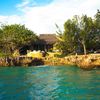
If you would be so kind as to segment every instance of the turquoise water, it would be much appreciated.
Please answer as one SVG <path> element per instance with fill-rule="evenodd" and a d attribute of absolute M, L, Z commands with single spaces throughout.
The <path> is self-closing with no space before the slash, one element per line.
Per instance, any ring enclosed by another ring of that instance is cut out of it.
<path fill-rule="evenodd" d="M 100 71 L 99 69 L 95 69 L 90 71 L 85 71 L 76 67 L 64 66 L 58 66 L 54 67 L 46 66 L 41 66 L 39 67 L 31 67 L 27 68 L 17 67 L 16 68 L 12 67 L 9 68 L 5 67 L 0 68 L 0 100 L 100 100 Z"/>

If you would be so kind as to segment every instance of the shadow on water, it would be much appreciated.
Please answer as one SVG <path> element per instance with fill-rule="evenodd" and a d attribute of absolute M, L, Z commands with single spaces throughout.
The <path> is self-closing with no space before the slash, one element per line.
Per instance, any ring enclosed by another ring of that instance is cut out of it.
<path fill-rule="evenodd" d="M 6 68 L 0 68 L 0 100 L 67 100 L 79 100 L 83 99 L 88 100 L 99 100 L 100 90 L 100 70 L 95 69 L 90 71 L 85 71 L 75 66 L 53 66 L 55 67 L 47 66 L 37 66 L 39 67 L 34 67 L 24 68 L 20 67 L 14 68 L 13 67 L 9 68 L 5 67 Z"/>

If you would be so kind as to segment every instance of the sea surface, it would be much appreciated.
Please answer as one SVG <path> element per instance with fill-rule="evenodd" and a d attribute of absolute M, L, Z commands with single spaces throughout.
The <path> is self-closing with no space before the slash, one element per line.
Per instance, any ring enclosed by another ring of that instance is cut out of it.
<path fill-rule="evenodd" d="M 39 66 L 35 67 L 27 67 L 29 68 L 21 67 L 0 67 L 0 100 L 100 100 L 100 69 L 94 69 L 89 71 L 83 70 L 74 66 Z"/>

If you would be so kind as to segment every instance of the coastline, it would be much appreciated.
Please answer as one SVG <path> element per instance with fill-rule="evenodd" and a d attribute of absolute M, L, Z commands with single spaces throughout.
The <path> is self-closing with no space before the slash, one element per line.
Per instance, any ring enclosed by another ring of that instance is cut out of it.
<path fill-rule="evenodd" d="M 75 55 L 67 56 L 63 58 L 56 58 L 48 60 L 45 62 L 47 65 L 75 65 L 83 69 L 91 69 L 97 67 L 99 67 L 100 69 L 100 54 L 89 54 L 87 55 Z"/>
<path fill-rule="evenodd" d="M 63 57 L 65 58 L 50 57 L 35 58 L 23 56 L 16 57 L 12 57 L 0 58 L 0 66 L 6 67 L 9 66 L 9 67 L 12 66 L 16 66 L 14 67 L 20 66 L 29 67 L 27 66 L 32 66 L 47 65 L 52 65 L 50 66 L 55 65 L 53 66 L 58 65 L 75 65 L 79 67 L 79 68 L 86 69 L 92 69 L 96 67 L 99 67 L 100 69 L 100 54 L 90 54 L 86 55 L 74 55 Z"/>

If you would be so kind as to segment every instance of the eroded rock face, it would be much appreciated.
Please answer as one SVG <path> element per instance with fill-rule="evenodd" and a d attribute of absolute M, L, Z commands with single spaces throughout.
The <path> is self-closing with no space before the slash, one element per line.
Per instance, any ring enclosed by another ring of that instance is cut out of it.
<path fill-rule="evenodd" d="M 90 55 L 81 55 L 73 56 L 75 55 L 71 56 L 68 56 L 63 58 L 59 58 L 53 57 L 54 58 L 50 57 L 49 58 L 47 57 L 43 58 L 39 58 L 25 57 L 19 57 L 13 58 L 9 57 L 5 58 L 0 58 L 0 66 L 32 66 L 43 65 L 47 64 L 45 65 L 76 65 L 81 68 L 84 69 L 91 69 L 95 67 L 100 67 L 100 54 L 92 54 Z"/>
<path fill-rule="evenodd" d="M 76 64 L 81 68 L 86 69 L 91 69 L 98 66 L 100 67 L 100 55 L 99 54 L 97 55 L 87 55 L 82 57 L 82 59 L 80 56 L 80 59 L 81 59 L 83 60 L 79 60 L 80 61 Z"/>
<path fill-rule="evenodd" d="M 14 58 L 8 57 L 6 58 L 0 58 L 0 66 L 30 66 L 43 65 L 44 63 L 43 59 L 38 58 L 24 57 L 18 57 Z"/>

